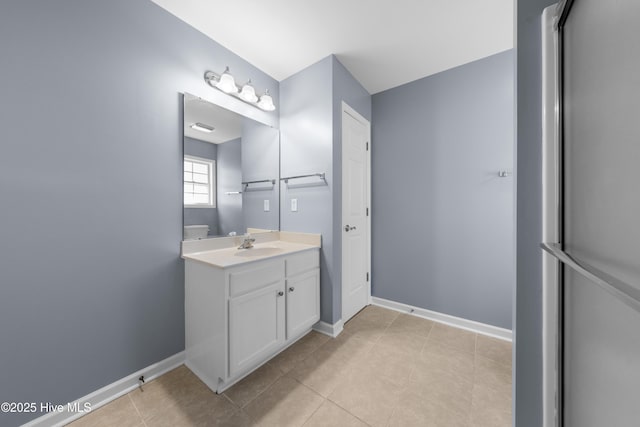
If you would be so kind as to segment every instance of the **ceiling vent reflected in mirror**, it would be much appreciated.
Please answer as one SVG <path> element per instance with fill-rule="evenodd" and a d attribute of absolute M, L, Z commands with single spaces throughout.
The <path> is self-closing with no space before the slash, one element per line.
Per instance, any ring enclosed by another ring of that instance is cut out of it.
<path fill-rule="evenodd" d="M 216 129 L 212 126 L 211 126 L 201 123 L 195 123 L 190 126 L 190 127 L 195 130 L 206 133 L 210 133 L 214 131 Z"/>
<path fill-rule="evenodd" d="M 246 103 L 265 111 L 274 111 L 276 108 L 267 88 L 263 95 L 258 96 L 250 80 L 244 85 L 240 87 L 235 83 L 235 79 L 230 71 L 228 66 L 222 74 L 218 74 L 212 71 L 207 71 L 204 76 L 205 81 L 211 86 L 227 94 L 235 97 Z"/>
<path fill-rule="evenodd" d="M 184 135 L 187 137 L 215 144 L 220 144 L 241 137 L 242 133 L 242 116 L 233 112 L 192 95 L 186 94 L 185 98 L 184 121 Z"/>

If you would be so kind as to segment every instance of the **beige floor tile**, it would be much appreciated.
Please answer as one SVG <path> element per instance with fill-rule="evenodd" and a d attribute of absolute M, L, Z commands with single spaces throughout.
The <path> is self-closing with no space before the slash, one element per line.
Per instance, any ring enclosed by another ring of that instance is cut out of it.
<path fill-rule="evenodd" d="M 148 427 L 201 425 L 202 426 L 214 426 L 222 423 L 239 410 L 228 399 L 213 392 L 193 374 L 186 367 L 182 366 L 145 385 L 142 390 L 138 389 L 128 394 Z"/>
<path fill-rule="evenodd" d="M 474 369 L 474 357 L 473 353 L 458 350 L 454 348 L 444 346 L 427 340 L 427 342 L 423 348 L 421 353 L 420 360 L 426 365 L 432 368 L 448 372 L 452 372 L 467 379 L 473 379 Z"/>
<path fill-rule="evenodd" d="M 493 389 L 494 393 L 511 398 L 512 390 L 512 374 L 510 365 L 505 365 L 483 357 L 476 355 L 475 361 L 474 382 L 475 384 Z"/>
<path fill-rule="evenodd" d="M 409 352 L 400 351 L 395 347 L 384 345 L 378 343 L 372 349 L 364 358 L 360 363 L 354 364 L 354 369 L 374 375 L 383 376 L 401 386 L 406 384 L 416 364 L 418 359 L 416 354 Z"/>
<path fill-rule="evenodd" d="M 324 351 L 332 353 L 344 359 L 349 363 L 359 363 L 373 347 L 375 343 L 374 341 L 362 338 L 356 335 L 351 335 L 347 333 L 342 333 L 337 338 L 331 339 L 315 351 L 322 352 Z"/>
<path fill-rule="evenodd" d="M 386 426 L 391 415 L 399 400 L 403 387 L 398 385 L 384 377 L 354 370 L 348 375 L 347 379 L 340 384 L 329 397 L 329 399 L 368 424 L 375 426 Z"/>
<path fill-rule="evenodd" d="M 505 413 L 501 413 L 485 409 L 486 408 L 479 408 L 473 411 L 472 410 L 470 427 L 512 427 L 512 419 L 511 414 Z"/>
<path fill-rule="evenodd" d="M 281 370 L 269 364 L 265 364 L 223 393 L 233 402 L 240 407 L 245 406 L 283 375 Z"/>
<path fill-rule="evenodd" d="M 102 407 L 88 413 L 82 417 L 68 425 L 74 427 L 108 427 L 116 425 L 126 427 L 137 427 L 144 424 L 141 417 L 140 417 L 128 394 L 117 399 Z"/>
<path fill-rule="evenodd" d="M 128 394 L 143 417 L 145 416 L 145 411 L 150 410 L 156 407 L 164 407 L 178 404 L 182 402 L 190 390 L 194 389 L 199 391 L 206 387 L 189 369 L 182 365 L 137 389 Z"/>
<path fill-rule="evenodd" d="M 408 395 L 402 397 L 389 420 L 389 427 L 467 427 L 469 422 L 469 413 L 453 412 L 440 405 L 425 399 L 421 396 L 417 395 Z"/>
<path fill-rule="evenodd" d="M 345 377 L 346 373 L 350 371 L 351 365 L 348 358 L 338 351 L 332 351 L 325 349 L 320 349 L 296 365 L 287 375 L 295 379 L 326 398 Z"/>
<path fill-rule="evenodd" d="M 476 334 L 472 332 L 457 328 L 438 323 L 435 323 L 429 335 L 428 340 L 429 342 L 442 345 L 462 351 L 473 353 L 475 352 L 475 348 Z"/>
<path fill-rule="evenodd" d="M 231 425 L 239 411 L 237 407 L 223 397 L 215 394 L 204 397 L 195 395 L 187 402 L 177 406 L 165 408 L 152 413 L 145 421 L 146 426 L 151 427 L 192 426 L 214 426 Z"/>
<path fill-rule="evenodd" d="M 395 311 L 372 305 L 369 305 L 362 310 L 347 323 L 351 322 L 356 319 L 368 321 L 374 323 L 379 326 L 383 327 L 387 327 L 398 317 L 400 313 Z"/>
<path fill-rule="evenodd" d="M 476 345 L 476 350 L 477 354 L 500 363 L 510 366 L 512 365 L 512 346 L 511 342 L 506 341 L 478 334 Z"/>
<path fill-rule="evenodd" d="M 386 325 L 383 326 L 378 323 L 368 320 L 365 318 L 356 317 L 348 322 L 345 326 L 343 331 L 338 338 L 352 337 L 373 342 L 376 342 L 380 337 L 387 327 Z"/>
<path fill-rule="evenodd" d="M 367 427 L 367 424 L 357 418 L 351 414 L 330 401 L 326 400 L 322 405 L 303 426 L 306 427 Z"/>
<path fill-rule="evenodd" d="M 241 411 L 236 412 L 229 417 L 218 421 L 217 426 L 222 427 L 257 427 L 257 424 L 252 421 L 250 417 L 245 411 L 241 410 Z"/>
<path fill-rule="evenodd" d="M 474 385 L 473 394 L 473 398 L 471 414 L 471 425 L 474 427 L 503 427 L 511 426 L 512 418 L 511 397 L 502 396 L 493 389 L 485 386 Z"/>
<path fill-rule="evenodd" d="M 291 378 L 286 376 L 282 377 L 268 389 L 249 404 L 245 409 L 255 423 L 263 427 L 269 427 L 302 426 L 320 406 L 324 400 L 321 396 L 314 392 L 310 389 Z"/>
<path fill-rule="evenodd" d="M 455 372 L 441 370 L 428 365 L 423 362 L 419 362 L 413 372 L 408 385 L 403 393 L 403 397 L 417 396 L 421 398 L 425 401 L 440 406 L 453 413 L 459 414 L 462 416 L 467 416 L 471 409 L 472 400 L 473 378 L 471 375 L 465 376 Z"/>
<path fill-rule="evenodd" d="M 409 332 L 401 331 L 392 331 L 387 329 L 376 342 L 376 346 L 381 347 L 387 347 L 394 350 L 399 353 L 405 354 L 417 358 L 420 354 L 427 340 L 426 337 Z"/>
<path fill-rule="evenodd" d="M 390 324 L 388 331 L 395 331 L 408 332 L 427 337 L 435 322 L 412 315 L 406 314 L 401 314 Z"/>
<path fill-rule="evenodd" d="M 332 339 L 328 336 L 315 331 L 311 331 L 291 346 L 268 362 L 285 373 L 289 372 L 295 365 L 297 363 L 305 358 L 314 351 L 329 340 Z"/>
<path fill-rule="evenodd" d="M 512 409 L 512 395 L 510 390 L 503 392 L 495 391 L 497 389 L 480 384 L 474 384 L 472 394 L 472 401 L 474 407 L 490 408 L 498 412 L 503 412 L 510 413 Z"/>
<path fill-rule="evenodd" d="M 335 340 L 312 331 L 290 348 L 222 395 L 216 395 L 187 368 L 182 366 L 82 418 L 71 424 L 75 427 L 109 427 L 114 425 L 136 427 L 225 426 L 229 427 L 290 426 L 401 426 L 452 426 L 498 427 L 511 425 L 511 344 L 412 316 L 370 305 L 345 325 L 345 331 Z"/>

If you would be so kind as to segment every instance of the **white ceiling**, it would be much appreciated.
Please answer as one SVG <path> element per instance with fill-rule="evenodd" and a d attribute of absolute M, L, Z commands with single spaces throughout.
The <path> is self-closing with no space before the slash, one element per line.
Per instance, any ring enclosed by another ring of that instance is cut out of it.
<path fill-rule="evenodd" d="M 185 94 L 184 117 L 184 136 L 216 144 L 223 143 L 235 139 L 240 138 L 242 134 L 242 124 L 243 116 L 240 115 L 195 96 L 189 94 Z M 192 129 L 191 124 L 200 123 L 214 127 L 214 131 L 210 133 Z"/>
<path fill-rule="evenodd" d="M 375 93 L 509 49 L 513 47 L 513 0 L 400 0 L 388 1 L 354 0 L 152 0 L 159 5 L 270 75 L 280 81 L 331 54 L 335 54 L 342 63 L 371 94 Z"/>

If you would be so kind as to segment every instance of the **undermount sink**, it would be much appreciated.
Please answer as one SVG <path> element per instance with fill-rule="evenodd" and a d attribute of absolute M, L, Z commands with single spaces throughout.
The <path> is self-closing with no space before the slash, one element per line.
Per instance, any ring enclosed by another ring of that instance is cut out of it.
<path fill-rule="evenodd" d="M 235 254 L 235 256 L 246 257 L 257 257 L 275 255 L 283 252 L 283 249 L 275 247 L 265 247 L 255 248 L 256 247 L 248 249 L 239 249 Z"/>

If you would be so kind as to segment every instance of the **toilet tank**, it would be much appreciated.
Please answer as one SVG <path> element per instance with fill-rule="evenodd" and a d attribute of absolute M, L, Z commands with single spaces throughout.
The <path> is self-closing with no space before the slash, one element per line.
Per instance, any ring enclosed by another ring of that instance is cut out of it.
<path fill-rule="evenodd" d="M 208 236 L 209 226 L 207 225 L 189 225 L 184 227 L 184 240 L 199 239 L 205 238 Z"/>

